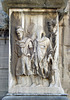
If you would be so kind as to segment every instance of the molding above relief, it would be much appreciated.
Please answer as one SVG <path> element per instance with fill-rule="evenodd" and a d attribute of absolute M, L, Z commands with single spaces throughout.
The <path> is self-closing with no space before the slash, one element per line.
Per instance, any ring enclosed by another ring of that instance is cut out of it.
<path fill-rule="evenodd" d="M 9 12 L 7 11 L 11 8 L 32 8 L 30 9 L 34 8 L 32 9 L 36 8 L 40 8 L 44 9 L 42 8 L 47 9 L 57 9 L 64 10 L 66 8 L 67 2 L 69 0 L 1 0 L 3 8 L 3 10 L 7 13 Z"/>

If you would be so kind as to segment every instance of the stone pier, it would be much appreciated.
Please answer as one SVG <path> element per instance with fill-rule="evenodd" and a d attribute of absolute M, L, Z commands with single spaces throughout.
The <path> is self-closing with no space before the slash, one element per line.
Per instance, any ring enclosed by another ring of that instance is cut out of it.
<path fill-rule="evenodd" d="M 52 0 L 28 0 L 19 0 L 11 1 L 13 0 L 6 1 L 8 0 L 3 0 L 2 3 L 3 7 L 5 12 L 9 14 L 9 87 L 8 85 L 9 88 L 7 96 L 2 99 L 3 100 L 20 100 L 18 99 L 25 100 L 39 100 L 60 100 L 58 99 L 64 100 L 68 100 L 67 95 L 65 94 L 61 84 L 60 77 L 60 73 L 58 64 L 59 58 L 59 26 L 60 18 L 62 18 L 65 11 L 66 10 L 64 10 L 67 4 L 67 0 L 58 0 L 60 1 Z"/>

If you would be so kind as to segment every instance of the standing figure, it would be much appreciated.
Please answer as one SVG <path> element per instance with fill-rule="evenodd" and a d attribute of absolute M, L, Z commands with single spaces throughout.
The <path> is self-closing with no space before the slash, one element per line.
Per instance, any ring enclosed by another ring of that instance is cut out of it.
<path fill-rule="evenodd" d="M 23 37 L 24 33 L 24 31 L 22 27 L 18 27 L 17 29 L 17 33 L 18 41 L 17 40 L 16 44 L 18 47 L 19 49 L 20 47 L 20 54 L 21 54 L 19 57 L 19 52 L 17 53 L 18 57 L 18 60 L 16 68 L 16 75 L 29 75 L 33 74 L 32 71 L 31 62 L 31 58 L 33 51 L 33 43 L 31 39 L 27 37 Z M 18 50 L 18 49 L 17 48 L 17 50 Z"/>
<path fill-rule="evenodd" d="M 51 45 L 49 38 L 48 39 L 45 35 L 45 32 L 41 32 L 39 38 L 36 39 L 34 47 L 35 49 L 34 48 L 35 52 L 35 62 L 37 73 L 37 74 L 43 78 L 48 78 L 49 76 L 50 71 L 48 74 L 49 68 L 49 66 L 50 58 L 52 62 L 52 58 L 51 54 L 52 50 Z"/>

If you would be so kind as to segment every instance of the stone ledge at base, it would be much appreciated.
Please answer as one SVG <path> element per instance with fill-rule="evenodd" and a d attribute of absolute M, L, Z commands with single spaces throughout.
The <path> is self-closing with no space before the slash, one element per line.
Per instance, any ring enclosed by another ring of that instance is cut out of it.
<path fill-rule="evenodd" d="M 46 95 L 48 96 L 6 96 L 1 100 L 67 100 L 69 99 L 65 96 L 52 96 Z"/>

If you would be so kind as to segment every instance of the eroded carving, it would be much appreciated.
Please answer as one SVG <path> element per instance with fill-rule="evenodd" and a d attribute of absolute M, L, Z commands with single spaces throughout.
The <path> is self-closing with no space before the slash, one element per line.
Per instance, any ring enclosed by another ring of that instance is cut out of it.
<path fill-rule="evenodd" d="M 31 69 L 31 65 L 33 50 L 33 42 L 31 38 L 25 37 L 26 38 L 23 37 L 24 31 L 22 27 L 18 27 L 17 29 L 17 33 L 18 41 L 16 43 L 17 47 L 17 51 L 19 49 L 21 49 L 17 52 L 18 60 L 16 68 L 16 75 L 29 75 L 33 74 L 32 70 Z"/>
<path fill-rule="evenodd" d="M 47 13 L 45 11 L 47 10 L 40 10 L 40 13 L 38 10 L 32 9 L 23 9 L 16 12 L 16 10 L 12 13 L 11 18 L 12 24 L 11 22 L 10 37 L 10 59 L 10 78 L 11 80 L 9 86 L 9 91 L 13 93 L 22 93 L 26 94 L 26 93 L 30 94 L 34 93 L 32 94 L 49 93 L 63 93 L 63 90 L 61 86 L 59 70 L 58 66 L 59 48 L 59 29 L 58 14 L 56 13 L 51 12 Z M 53 92 L 52 90 L 53 88 Z"/>
<path fill-rule="evenodd" d="M 18 60 L 16 68 L 16 75 L 28 75 L 26 76 L 31 75 L 38 75 L 43 78 L 49 79 L 49 80 L 51 79 L 52 69 L 52 65 L 53 61 L 52 54 L 53 50 L 51 44 L 50 39 L 45 36 L 46 34 L 45 32 L 41 32 L 39 37 L 37 36 L 33 39 L 28 37 L 24 37 L 24 29 L 22 27 L 18 27 L 17 30 L 17 34 L 18 40 L 16 42 L 17 48 L 19 48 L 17 49 L 18 53 L 17 51 Z M 19 49 L 20 49 L 19 52 L 18 50 Z"/>
<path fill-rule="evenodd" d="M 59 73 L 57 62 L 58 57 L 55 55 L 58 54 L 57 51 L 58 48 L 57 47 L 56 36 L 57 38 L 57 27 L 55 19 L 53 20 L 48 21 L 45 27 L 45 28 L 47 27 L 48 28 L 44 31 L 43 27 L 42 26 L 38 26 L 38 32 L 37 32 L 35 27 L 36 27 L 34 22 L 29 23 L 28 27 L 25 29 L 20 26 L 17 27 L 16 32 L 17 39 L 15 39 L 15 44 L 16 44 L 15 48 L 15 52 L 17 56 L 16 73 L 16 77 L 18 77 L 17 80 L 18 81 L 17 84 L 21 83 L 20 82 L 20 79 L 25 80 L 23 84 L 23 81 L 22 84 L 23 88 L 24 86 L 28 87 L 27 86 L 31 87 L 34 86 L 39 86 L 43 85 L 41 86 L 59 87 L 57 86 L 61 87 L 61 85 Z M 48 31 L 48 35 L 47 33 Z"/>

